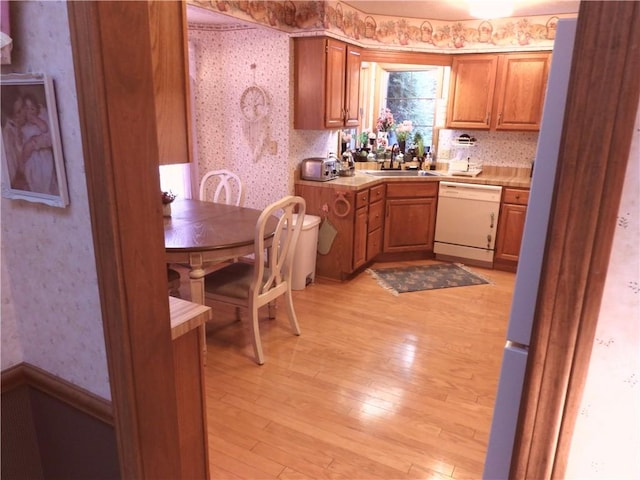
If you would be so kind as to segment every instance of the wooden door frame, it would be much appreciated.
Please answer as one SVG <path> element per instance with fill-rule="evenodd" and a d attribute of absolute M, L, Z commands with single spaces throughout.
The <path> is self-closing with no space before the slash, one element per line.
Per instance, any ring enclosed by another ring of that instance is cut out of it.
<path fill-rule="evenodd" d="M 67 3 L 71 36 L 87 183 L 103 321 L 117 445 L 122 478 L 181 478 L 177 407 L 166 271 L 164 260 L 163 224 L 161 211 L 157 131 L 149 6 L 146 1 L 85 1 Z"/>
<path fill-rule="evenodd" d="M 179 468 L 175 398 L 170 351 L 169 317 L 164 270 L 160 206 L 156 199 L 158 186 L 157 155 L 149 131 L 156 131 L 153 115 L 134 117 L 128 105 L 128 87 L 136 91 L 135 104 L 153 111 L 152 80 L 143 50 L 147 48 L 142 15 L 134 5 L 140 2 L 68 2 L 88 187 L 116 430 L 123 478 L 152 478 L 162 468 L 161 476 L 177 478 Z M 631 54 L 638 51 L 638 4 L 634 2 L 588 2 L 581 2 L 559 167 L 535 326 L 512 474 L 514 478 L 546 478 L 562 476 L 595 330 L 638 101 L 639 60 Z M 136 84 L 119 85 L 112 75 L 120 61 L 113 52 L 123 31 L 136 36 L 142 46 L 124 63 L 135 70 Z M 126 8 L 136 11 L 127 21 Z"/>
<path fill-rule="evenodd" d="M 597 324 L 635 122 L 640 92 L 640 29 L 640 2 L 583 1 L 580 6 L 554 194 L 527 369 L 510 475 L 514 478 L 564 478 L 573 431 L 584 387 Z"/>

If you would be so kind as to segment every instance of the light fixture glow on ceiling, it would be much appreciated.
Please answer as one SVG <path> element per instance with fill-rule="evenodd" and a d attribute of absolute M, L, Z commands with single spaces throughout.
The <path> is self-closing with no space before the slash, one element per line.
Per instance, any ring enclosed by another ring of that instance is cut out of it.
<path fill-rule="evenodd" d="M 508 17 L 512 15 L 514 7 L 513 0 L 468 0 L 469 11 L 472 16 L 482 19 L 491 19 Z"/>

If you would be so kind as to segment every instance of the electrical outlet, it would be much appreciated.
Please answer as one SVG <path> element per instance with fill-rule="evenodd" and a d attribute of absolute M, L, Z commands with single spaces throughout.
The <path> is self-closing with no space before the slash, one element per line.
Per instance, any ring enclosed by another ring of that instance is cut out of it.
<path fill-rule="evenodd" d="M 269 154 L 272 155 L 277 155 L 277 151 L 278 147 L 277 142 L 274 140 L 273 140 L 269 142 L 268 151 Z"/>
<path fill-rule="evenodd" d="M 451 151 L 450 149 L 446 149 L 442 148 L 438 153 L 438 158 L 442 160 L 447 160 L 451 158 Z"/>

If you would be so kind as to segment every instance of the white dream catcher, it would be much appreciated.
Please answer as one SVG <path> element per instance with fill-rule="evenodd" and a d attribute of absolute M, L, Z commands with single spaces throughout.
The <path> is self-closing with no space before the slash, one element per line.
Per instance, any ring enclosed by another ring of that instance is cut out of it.
<path fill-rule="evenodd" d="M 269 123 L 270 103 L 268 93 L 255 83 L 255 72 L 254 70 L 254 84 L 245 89 L 240 98 L 240 104 L 241 114 L 244 119 L 242 129 L 246 140 L 250 148 L 253 161 L 257 162 L 267 145 L 269 136 Z M 252 64 L 250 69 L 255 70 L 256 66 L 256 64 Z"/>

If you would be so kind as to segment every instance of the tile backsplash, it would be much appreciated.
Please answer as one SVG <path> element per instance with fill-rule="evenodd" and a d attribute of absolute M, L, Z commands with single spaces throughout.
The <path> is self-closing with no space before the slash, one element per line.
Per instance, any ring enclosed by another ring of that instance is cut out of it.
<path fill-rule="evenodd" d="M 446 162 L 450 160 L 465 159 L 469 156 L 473 160 L 480 162 L 486 166 L 530 168 L 536 153 L 538 137 L 538 132 L 496 132 L 473 130 L 456 130 L 442 129 L 439 133 L 439 139 L 436 156 L 438 162 Z M 474 146 L 456 146 L 454 140 L 462 134 L 466 134 L 477 139 Z"/>

